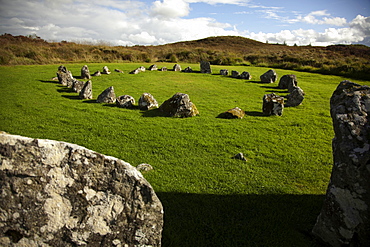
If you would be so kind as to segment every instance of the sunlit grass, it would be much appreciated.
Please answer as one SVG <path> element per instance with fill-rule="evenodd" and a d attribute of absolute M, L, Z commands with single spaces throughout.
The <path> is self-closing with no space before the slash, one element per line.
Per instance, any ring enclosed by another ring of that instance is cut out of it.
<path fill-rule="evenodd" d="M 297 223 L 300 227 L 299 231 L 310 231 L 321 206 L 321 197 L 325 192 L 330 174 L 332 161 L 331 144 L 333 133 L 329 109 L 329 99 L 336 86 L 346 78 L 282 70 L 276 70 L 279 76 L 293 73 L 297 75 L 299 86 L 307 93 L 301 106 L 285 109 L 282 117 L 266 117 L 261 114 L 263 94 L 274 92 L 284 97 L 288 93 L 276 88 L 277 84 L 259 84 L 259 77 L 267 68 L 212 66 L 213 74 L 149 71 L 134 75 L 127 73 L 142 64 L 88 64 L 91 73 L 107 65 L 113 74 L 92 78 L 94 100 L 106 88 L 113 85 L 117 96 L 128 94 L 138 100 L 142 93 L 149 92 L 161 103 L 177 92 L 187 93 L 200 112 L 199 116 L 186 119 L 163 117 L 155 110 L 146 112 L 135 109 L 121 109 L 112 104 L 98 104 L 91 100 L 78 100 L 77 94 L 51 80 L 57 69 L 56 65 L 0 67 L 0 131 L 37 138 L 45 138 L 75 143 L 104 154 L 120 158 L 136 166 L 141 163 L 150 163 L 155 169 L 144 174 L 160 197 L 167 213 L 163 240 L 164 246 L 240 246 L 241 242 L 248 246 L 259 246 L 274 243 L 278 246 L 290 246 L 289 243 L 297 243 L 297 247 L 313 245 L 303 233 L 297 232 Z M 250 72 L 253 77 L 251 81 L 235 79 L 217 74 L 221 68 Z M 236 106 L 246 111 L 247 115 L 244 119 L 229 120 L 217 118 L 218 114 Z M 67 64 L 67 69 L 71 70 L 74 76 L 79 76 L 82 64 Z M 248 162 L 232 159 L 238 152 L 243 152 Z M 195 71 L 199 71 L 199 64 L 180 64 L 184 68 L 190 65 Z M 230 209 L 232 219 L 225 219 L 225 226 L 219 226 Z M 158 64 L 158 66 L 172 68 L 173 64 Z M 124 74 L 114 72 L 114 68 L 123 69 Z M 261 240 L 263 233 L 272 235 Z M 287 228 L 280 229 L 279 222 Z M 367 82 L 355 81 L 363 85 Z M 245 239 L 240 239 L 245 232 Z"/>

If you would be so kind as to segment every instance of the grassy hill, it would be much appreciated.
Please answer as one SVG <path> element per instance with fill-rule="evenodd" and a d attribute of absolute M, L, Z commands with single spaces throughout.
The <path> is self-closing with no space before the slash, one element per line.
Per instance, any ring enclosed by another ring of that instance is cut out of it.
<path fill-rule="evenodd" d="M 38 37 L 13 36 L 9 34 L 2 34 L 0 38 L 0 65 L 56 64 L 71 62 L 91 63 L 104 62 L 144 62 L 148 63 L 165 62 L 176 62 L 197 63 L 202 60 L 210 61 L 214 65 L 250 65 L 264 67 L 270 67 L 345 76 L 353 78 L 370 80 L 370 47 L 359 45 L 337 45 L 325 47 L 303 46 L 289 46 L 282 44 L 268 44 L 246 38 L 233 36 L 210 37 L 200 40 L 181 42 L 157 46 L 135 46 L 131 47 L 111 46 L 103 43 L 99 44 L 79 44 L 72 42 L 48 42 Z"/>

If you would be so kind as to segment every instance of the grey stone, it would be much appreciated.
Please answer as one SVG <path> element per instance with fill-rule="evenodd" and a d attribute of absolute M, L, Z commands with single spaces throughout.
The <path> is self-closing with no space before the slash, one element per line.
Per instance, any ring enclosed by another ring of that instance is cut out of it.
<path fill-rule="evenodd" d="M 228 74 L 228 70 L 226 69 L 221 69 L 220 71 L 220 75 L 222 75 L 227 76 Z"/>
<path fill-rule="evenodd" d="M 200 114 L 196 107 L 191 101 L 188 95 L 183 93 L 176 93 L 169 99 L 164 102 L 163 103 L 159 108 L 159 110 L 163 112 L 169 116 L 176 117 L 192 117 Z"/>
<path fill-rule="evenodd" d="M 135 167 L 121 160 L 95 152 L 74 144 L 49 140 L 35 139 L 5 134 L 0 134 L 0 245 L 5 246 L 67 246 L 161 246 L 161 238 L 163 226 L 163 208 L 161 203 L 150 184 Z"/>
<path fill-rule="evenodd" d="M 64 66 L 62 65 L 58 67 L 57 76 L 59 83 L 63 85 L 63 86 L 72 87 L 73 85 L 74 79 L 71 72 L 67 70 L 68 69 Z"/>
<path fill-rule="evenodd" d="M 162 68 L 158 70 L 162 71 L 167 71 L 168 70 L 167 67 L 162 67 Z"/>
<path fill-rule="evenodd" d="M 141 66 L 137 69 L 141 72 L 145 72 L 146 70 L 144 66 Z"/>
<path fill-rule="evenodd" d="M 85 82 L 77 80 L 74 80 L 74 83 L 72 88 L 73 90 L 74 91 L 78 93 L 80 93 L 85 84 Z"/>
<path fill-rule="evenodd" d="M 89 69 L 87 65 L 84 65 L 81 69 L 81 79 L 91 79 L 90 73 Z"/>
<path fill-rule="evenodd" d="M 247 159 L 245 158 L 243 153 L 239 153 L 237 154 L 232 158 L 237 159 L 244 161 L 247 161 Z"/>
<path fill-rule="evenodd" d="M 79 97 L 82 99 L 92 99 L 93 96 L 92 91 L 92 83 L 90 79 L 89 81 L 87 81 L 82 89 L 79 94 Z"/>
<path fill-rule="evenodd" d="M 304 95 L 305 95 L 304 91 L 299 87 L 293 87 L 293 88 L 288 96 L 287 94 L 287 101 L 285 102 L 285 106 L 290 107 L 294 107 L 300 105 L 304 99 Z"/>
<path fill-rule="evenodd" d="M 188 73 L 192 73 L 193 71 L 191 67 L 188 67 L 184 69 L 183 72 Z"/>
<path fill-rule="evenodd" d="M 103 70 L 101 73 L 102 74 L 110 74 L 111 72 L 106 65 L 105 67 L 104 65 Z"/>
<path fill-rule="evenodd" d="M 114 91 L 114 87 L 112 86 L 106 89 L 98 96 L 97 101 L 99 103 L 112 103 L 116 102 L 116 96 Z"/>
<path fill-rule="evenodd" d="M 158 70 L 158 68 L 156 64 L 154 64 L 150 66 L 149 69 L 150 71 L 154 71 Z"/>
<path fill-rule="evenodd" d="M 275 71 L 271 69 L 272 70 L 269 70 L 262 75 L 260 77 L 261 82 L 264 83 L 274 83 L 277 79 L 277 75 Z"/>
<path fill-rule="evenodd" d="M 119 69 L 115 69 L 115 72 L 121 73 L 125 73 L 123 71 Z"/>
<path fill-rule="evenodd" d="M 234 78 L 239 78 L 240 74 L 238 71 L 234 71 L 234 69 L 231 73 L 231 77 Z"/>
<path fill-rule="evenodd" d="M 237 118 L 242 119 L 245 115 L 245 111 L 244 111 L 238 107 L 234 107 L 236 108 L 229 109 L 229 110 L 218 115 L 219 118 L 233 119 Z"/>
<path fill-rule="evenodd" d="M 158 108 L 158 103 L 154 97 L 149 93 L 143 93 L 139 99 L 138 104 L 139 109 L 144 110 L 148 110 L 156 108 Z"/>
<path fill-rule="evenodd" d="M 245 71 L 243 72 L 239 75 L 240 80 L 241 79 L 249 80 L 253 78 L 252 77 L 250 73 Z"/>
<path fill-rule="evenodd" d="M 181 71 L 182 70 L 180 65 L 179 64 L 175 64 L 173 67 L 173 71 Z"/>
<path fill-rule="evenodd" d="M 289 93 L 290 92 L 292 91 L 294 87 L 298 86 L 298 82 L 296 77 L 297 76 L 293 74 L 289 74 L 281 77 L 279 81 L 278 88 L 283 89 L 288 89 Z"/>
<path fill-rule="evenodd" d="M 101 72 L 100 71 L 96 71 L 93 75 L 92 73 L 92 76 L 101 76 Z"/>
<path fill-rule="evenodd" d="M 139 69 L 134 69 L 136 70 L 132 70 L 129 74 L 138 74 L 142 71 Z"/>
<path fill-rule="evenodd" d="M 128 95 L 121 95 L 123 96 L 119 96 L 116 100 L 116 104 L 118 107 L 125 108 L 133 108 L 134 103 L 135 105 L 135 100 L 132 96 Z"/>
<path fill-rule="evenodd" d="M 262 110 L 265 115 L 271 115 L 282 116 L 284 108 L 284 98 L 277 95 L 273 93 L 269 94 L 265 94 L 263 97 L 263 105 Z"/>
<path fill-rule="evenodd" d="M 330 181 L 327 189 L 324 203 L 313 230 L 313 234 L 322 241 L 334 247 L 347 246 L 369 246 L 370 242 L 370 145 L 370 87 L 361 85 L 348 81 L 342 81 L 334 92 L 330 100 L 330 110 L 334 128 L 335 136 L 332 142 L 333 152 L 333 166 Z"/>
<path fill-rule="evenodd" d="M 201 61 L 200 64 L 200 72 L 203 73 L 207 73 L 211 74 L 212 72 L 210 64 L 210 62 L 206 61 Z"/>

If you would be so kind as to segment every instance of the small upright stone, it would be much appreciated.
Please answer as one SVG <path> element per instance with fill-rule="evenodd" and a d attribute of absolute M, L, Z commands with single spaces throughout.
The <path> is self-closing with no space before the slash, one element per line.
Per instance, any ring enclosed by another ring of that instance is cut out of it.
<path fill-rule="evenodd" d="M 288 89 L 289 92 L 295 87 L 298 85 L 298 81 L 297 80 L 296 75 L 292 74 L 288 74 L 281 77 L 279 82 L 278 87 L 280 89 Z"/>
<path fill-rule="evenodd" d="M 249 80 L 253 78 L 252 77 L 250 73 L 245 71 L 243 72 L 239 75 L 240 80 L 241 79 Z"/>
<path fill-rule="evenodd" d="M 116 105 L 121 108 L 133 108 L 134 103 L 135 105 L 135 100 L 132 96 L 128 95 L 121 95 L 123 96 L 119 96 L 116 100 Z"/>
<path fill-rule="evenodd" d="M 156 64 L 154 64 L 150 66 L 149 69 L 150 71 L 154 71 L 158 70 L 158 68 Z"/>
<path fill-rule="evenodd" d="M 239 153 L 237 154 L 232 158 L 237 159 L 244 161 L 247 161 L 247 159 L 245 158 L 243 153 Z"/>
<path fill-rule="evenodd" d="M 284 107 L 284 98 L 277 95 L 273 93 L 269 94 L 265 94 L 263 97 L 263 105 L 262 109 L 264 114 L 267 115 L 273 115 L 282 116 Z"/>
<path fill-rule="evenodd" d="M 89 69 L 87 65 L 84 65 L 81 69 L 81 79 L 91 79 L 90 73 Z"/>
<path fill-rule="evenodd" d="M 191 67 L 188 67 L 184 69 L 183 72 L 188 73 L 192 73 L 193 71 Z"/>
<path fill-rule="evenodd" d="M 238 71 L 234 71 L 234 69 L 231 73 L 231 77 L 234 78 L 239 78 L 240 74 Z"/>
<path fill-rule="evenodd" d="M 226 69 L 221 69 L 220 71 L 220 75 L 222 75 L 227 76 L 228 74 L 228 70 Z"/>
<path fill-rule="evenodd" d="M 237 107 L 230 109 L 227 111 L 220 114 L 219 114 L 218 118 L 233 119 L 237 119 L 235 118 L 242 119 L 245 115 L 245 111 L 244 111 L 238 107 Z"/>
<path fill-rule="evenodd" d="M 141 70 L 137 69 L 133 70 L 128 74 L 139 74 Z"/>
<path fill-rule="evenodd" d="M 177 93 L 174 95 L 169 99 L 164 102 L 163 103 L 159 108 L 159 110 L 165 113 L 169 116 L 176 117 L 191 117 L 195 116 L 199 114 L 199 112 L 196 107 L 191 101 L 188 95 L 183 93 Z"/>
<path fill-rule="evenodd" d="M 101 72 L 100 71 L 96 71 L 93 75 L 92 73 L 92 76 L 101 76 Z"/>
<path fill-rule="evenodd" d="M 158 103 L 154 97 L 149 93 L 143 93 L 139 99 L 138 104 L 139 109 L 144 110 L 148 110 L 156 108 L 158 108 Z"/>
<path fill-rule="evenodd" d="M 153 170 L 153 168 L 150 164 L 142 163 L 143 164 L 139 164 L 136 168 L 137 170 L 141 172 L 145 172 Z"/>
<path fill-rule="evenodd" d="M 173 67 L 173 71 L 181 71 L 182 70 L 180 65 L 179 64 L 175 64 Z"/>
<path fill-rule="evenodd" d="M 206 61 L 201 61 L 200 64 L 200 72 L 202 73 L 206 73 L 211 74 L 212 72 L 210 65 L 210 62 Z"/>
<path fill-rule="evenodd" d="M 274 83 L 277 79 L 277 75 L 275 71 L 271 69 L 272 70 L 269 70 L 262 75 L 260 77 L 261 82 L 264 83 Z"/>
<path fill-rule="evenodd" d="M 160 71 L 167 71 L 168 70 L 167 67 L 162 67 L 162 68 L 158 70 Z"/>
<path fill-rule="evenodd" d="M 116 96 L 114 91 L 114 87 L 112 86 L 106 89 L 98 96 L 97 101 L 99 103 L 114 103 L 116 100 Z"/>
<path fill-rule="evenodd" d="M 74 80 L 74 83 L 72 88 L 73 90 L 74 91 L 78 93 L 80 93 L 85 84 L 85 82 L 77 80 Z"/>
<path fill-rule="evenodd" d="M 304 94 L 304 92 L 300 87 L 294 86 L 290 94 L 288 95 L 287 96 L 287 100 L 285 104 L 288 107 L 294 107 L 300 105 L 304 99 L 305 92 Z"/>
<path fill-rule="evenodd" d="M 105 67 L 104 65 L 103 70 L 101 73 L 102 74 L 110 74 L 111 72 L 106 65 Z"/>
<path fill-rule="evenodd" d="M 82 99 L 92 99 L 93 96 L 92 91 L 92 83 L 90 79 L 89 81 L 87 81 L 82 89 L 79 94 L 79 97 Z"/>

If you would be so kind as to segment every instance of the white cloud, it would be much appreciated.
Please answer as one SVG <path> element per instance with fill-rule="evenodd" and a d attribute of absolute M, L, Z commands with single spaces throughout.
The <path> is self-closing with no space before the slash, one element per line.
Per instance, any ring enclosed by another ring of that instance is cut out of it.
<path fill-rule="evenodd" d="M 325 25 L 343 26 L 347 24 L 347 20 L 345 18 L 337 17 L 331 17 L 330 18 L 330 13 L 329 15 L 326 10 L 322 10 L 318 11 L 314 11 L 305 16 L 298 15 L 297 19 L 290 20 L 292 21 L 290 22 L 303 22 L 311 24 L 317 24 L 322 25 L 327 24 Z M 321 17 L 324 16 L 321 20 L 316 17 Z M 329 16 L 329 17 L 327 17 L 325 16 Z"/>
<path fill-rule="evenodd" d="M 153 15 L 162 17 L 166 18 L 170 18 L 183 17 L 188 15 L 190 11 L 190 7 L 188 3 L 186 1 L 182 0 L 166 0 L 160 1 L 158 0 L 153 3 L 152 12 Z"/>

